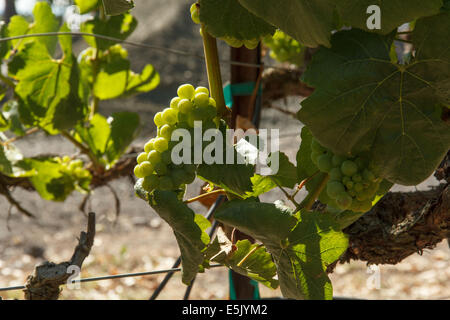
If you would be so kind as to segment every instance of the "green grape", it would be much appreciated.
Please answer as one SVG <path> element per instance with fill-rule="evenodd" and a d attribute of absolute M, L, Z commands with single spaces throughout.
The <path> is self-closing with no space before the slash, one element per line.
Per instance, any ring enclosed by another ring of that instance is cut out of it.
<path fill-rule="evenodd" d="M 347 192 L 350 196 L 355 197 L 356 197 L 356 191 L 352 189 L 348 190 L 347 191 Z"/>
<path fill-rule="evenodd" d="M 162 176 L 163 175 L 167 174 L 168 169 L 166 164 L 159 162 L 154 165 L 154 169 L 158 175 Z"/>
<path fill-rule="evenodd" d="M 137 158 L 137 163 L 139 164 L 145 161 L 147 161 L 148 154 L 145 152 L 143 152 L 139 154 Z"/>
<path fill-rule="evenodd" d="M 157 127 L 159 127 L 165 124 L 165 123 L 162 118 L 162 112 L 159 112 L 155 114 L 154 118 L 154 122 Z"/>
<path fill-rule="evenodd" d="M 311 160 L 317 167 L 318 163 L 318 158 L 323 154 L 318 152 L 313 151 L 311 154 Z"/>
<path fill-rule="evenodd" d="M 173 170 L 172 171 L 170 175 L 173 182 L 175 186 L 178 186 L 184 183 L 185 179 L 186 173 L 183 169 L 177 168 Z"/>
<path fill-rule="evenodd" d="M 368 169 L 364 169 L 363 174 L 364 181 L 365 180 L 371 182 L 375 181 L 376 179 L 375 175 L 369 170 Z"/>
<path fill-rule="evenodd" d="M 195 89 L 192 85 L 188 84 L 184 84 L 179 87 L 177 91 L 178 96 L 182 99 L 186 99 L 190 100 L 194 98 L 195 90 Z"/>
<path fill-rule="evenodd" d="M 288 62 L 302 66 L 304 61 L 304 56 L 306 51 L 304 46 L 297 41 L 280 30 L 277 30 L 273 36 L 268 36 L 264 38 L 264 44 L 271 50 L 270 55 L 272 58 L 281 62 Z"/>
<path fill-rule="evenodd" d="M 134 173 L 137 178 L 143 178 L 146 176 L 143 173 L 141 168 L 140 165 L 136 165 L 134 168 Z"/>
<path fill-rule="evenodd" d="M 330 178 L 330 180 L 334 180 L 339 181 L 342 179 L 342 173 L 340 169 L 338 168 L 334 168 L 329 172 Z"/>
<path fill-rule="evenodd" d="M 186 99 L 182 99 L 179 103 L 178 106 L 179 112 L 185 114 L 189 114 L 194 109 L 194 105 L 190 100 Z"/>
<path fill-rule="evenodd" d="M 348 193 L 344 192 L 339 194 L 336 200 L 336 202 L 338 205 L 340 209 L 345 210 L 351 207 L 353 199 L 352 198 Z"/>
<path fill-rule="evenodd" d="M 224 40 L 229 46 L 236 48 L 240 48 L 244 44 L 243 41 L 232 37 L 225 37 L 220 39 Z"/>
<path fill-rule="evenodd" d="M 159 179 L 159 186 L 161 190 L 173 190 L 174 188 L 174 184 L 171 178 L 167 176 L 164 176 Z"/>
<path fill-rule="evenodd" d="M 148 153 L 148 161 L 154 165 L 154 167 L 157 163 L 161 162 L 161 153 L 155 150 L 153 150 Z"/>
<path fill-rule="evenodd" d="M 171 108 L 167 108 L 163 111 L 162 115 L 162 119 L 166 124 L 173 125 L 177 123 L 178 119 L 177 117 L 178 113 L 177 111 Z"/>
<path fill-rule="evenodd" d="M 154 169 L 153 165 L 148 161 L 145 161 L 141 163 L 140 166 L 141 171 L 144 176 L 148 176 L 152 174 Z"/>
<path fill-rule="evenodd" d="M 341 182 L 335 181 L 331 181 L 327 183 L 327 193 L 331 198 L 335 198 L 340 194 L 344 192 L 345 192 L 345 188 L 343 184 Z"/>
<path fill-rule="evenodd" d="M 360 174 L 356 173 L 357 174 L 352 175 L 352 180 L 355 182 L 362 182 L 362 178 Z"/>
<path fill-rule="evenodd" d="M 194 100 L 194 104 L 199 107 L 201 108 L 203 107 L 207 107 L 209 104 L 209 95 L 201 92 L 202 93 L 199 93 L 195 94 Z"/>
<path fill-rule="evenodd" d="M 244 40 L 244 45 L 247 49 L 251 50 L 255 49 L 258 45 L 260 41 L 259 39 L 253 39 L 251 40 Z"/>
<path fill-rule="evenodd" d="M 173 127 L 170 127 L 172 126 L 165 124 L 167 125 L 165 125 L 161 127 L 159 135 L 163 138 L 164 138 L 169 141 L 171 140 L 171 136 L 173 131 Z"/>
<path fill-rule="evenodd" d="M 355 183 L 354 186 L 354 190 L 358 193 L 362 192 L 364 188 L 362 184 L 358 182 L 359 183 Z"/>
<path fill-rule="evenodd" d="M 161 153 L 168 149 L 168 140 L 162 137 L 158 137 L 160 138 L 156 138 L 154 142 L 154 146 L 155 150 Z"/>
<path fill-rule="evenodd" d="M 346 159 L 347 158 L 337 155 L 333 155 L 332 161 L 332 165 L 335 167 L 340 167 L 342 164 Z"/>
<path fill-rule="evenodd" d="M 345 185 L 347 189 L 353 189 L 354 187 L 354 183 L 353 181 L 349 181 L 343 184 Z"/>
<path fill-rule="evenodd" d="M 194 170 L 194 172 L 186 170 L 185 169 L 184 184 L 190 184 L 195 181 L 196 175 Z"/>
<path fill-rule="evenodd" d="M 194 174 L 195 175 L 197 167 L 196 165 L 192 164 L 186 164 L 183 166 L 183 170 L 190 174 Z"/>
<path fill-rule="evenodd" d="M 195 94 L 201 93 L 205 93 L 209 98 L 209 89 L 205 87 L 200 86 L 195 89 Z"/>
<path fill-rule="evenodd" d="M 162 153 L 161 154 L 161 160 L 163 163 L 168 165 L 168 164 L 172 163 L 171 155 L 171 151 L 169 150 L 167 150 Z"/>
<path fill-rule="evenodd" d="M 196 3 L 195 3 L 191 5 L 190 9 L 191 17 L 192 21 L 196 24 L 200 24 L 199 11 Z"/>
<path fill-rule="evenodd" d="M 343 176 L 342 181 L 342 182 L 345 186 L 348 182 L 352 182 L 351 178 L 347 176 Z"/>
<path fill-rule="evenodd" d="M 72 159 L 68 156 L 64 156 L 62 159 L 62 162 L 65 163 L 69 163 L 71 160 Z"/>
<path fill-rule="evenodd" d="M 180 97 L 176 97 L 172 99 L 170 103 L 170 108 L 177 110 L 178 110 L 178 107 L 179 103 L 182 99 Z"/>
<path fill-rule="evenodd" d="M 209 105 L 213 106 L 215 109 L 217 107 L 216 102 L 213 98 L 209 98 Z"/>
<path fill-rule="evenodd" d="M 332 168 L 331 160 L 331 156 L 327 154 L 323 154 L 317 158 L 317 165 L 320 171 L 325 172 L 329 172 Z"/>
<path fill-rule="evenodd" d="M 366 212 L 370 210 L 372 206 L 371 202 L 368 200 L 363 201 L 355 200 L 354 200 L 351 205 L 350 209 L 355 212 Z"/>
<path fill-rule="evenodd" d="M 342 163 L 341 168 L 342 173 L 347 176 L 352 176 L 356 173 L 358 169 L 356 165 L 353 161 L 349 160 L 347 160 Z"/>
<path fill-rule="evenodd" d="M 153 174 L 144 178 L 144 180 L 142 184 L 142 187 L 148 192 L 150 192 L 159 187 L 159 179 L 157 175 Z"/>
<path fill-rule="evenodd" d="M 154 143 L 155 139 L 152 139 L 150 140 L 146 143 L 144 147 L 144 151 L 147 153 L 152 152 L 150 151 L 154 150 Z"/>

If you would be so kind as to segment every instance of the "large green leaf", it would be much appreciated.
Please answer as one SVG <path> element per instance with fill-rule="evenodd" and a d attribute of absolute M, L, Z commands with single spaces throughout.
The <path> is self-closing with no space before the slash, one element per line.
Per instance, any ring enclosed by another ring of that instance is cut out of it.
<path fill-rule="evenodd" d="M 336 261 L 348 247 L 348 240 L 344 234 L 338 231 L 332 220 L 326 218 L 323 214 L 314 212 L 303 212 L 293 216 L 288 212 L 274 205 L 246 201 L 234 201 L 224 205 L 215 215 L 217 220 L 234 227 L 262 242 L 273 257 L 277 267 L 278 277 L 283 295 L 288 298 L 301 299 L 332 299 L 332 286 L 326 272 L 327 266 Z"/>
<path fill-rule="evenodd" d="M 305 123 L 319 142 L 337 154 L 356 155 L 369 151 L 377 175 L 393 182 L 408 185 L 415 185 L 426 179 L 441 161 L 450 146 L 450 125 L 441 120 L 443 89 L 450 76 L 450 51 L 443 46 L 441 39 L 450 37 L 450 12 L 418 21 L 413 37 L 416 48 L 416 57 L 408 65 L 399 65 L 391 62 L 389 53 L 393 40 L 392 36 L 382 36 L 357 30 L 337 32 L 332 38 L 332 48 L 322 48 L 315 54 L 312 62 L 304 76 L 303 80 L 316 89 L 312 96 L 302 102 L 302 107 L 298 114 L 299 120 Z"/>
<path fill-rule="evenodd" d="M 252 191 L 247 191 L 244 197 L 244 198 L 257 197 L 260 195 L 270 191 L 271 190 L 277 187 L 277 185 L 272 178 L 273 177 L 268 176 L 264 176 L 257 174 L 255 174 L 252 178 L 251 176 Z M 242 193 L 241 196 L 243 196 Z"/>
<path fill-rule="evenodd" d="M 298 181 L 297 176 L 297 169 L 295 165 L 291 163 L 287 155 L 282 152 L 278 151 L 271 154 L 270 158 L 275 159 L 272 157 L 278 157 L 279 165 L 278 171 L 274 174 L 270 176 L 272 180 L 273 178 L 280 186 L 288 188 L 293 188 Z"/>
<path fill-rule="evenodd" d="M 242 275 L 249 277 L 254 280 L 258 281 L 268 287 L 274 289 L 278 287 L 279 283 L 275 278 L 277 270 L 271 256 L 264 247 L 258 244 L 253 244 L 248 240 L 242 240 L 233 245 L 231 241 L 226 236 L 222 229 L 219 229 L 216 238 L 210 247 L 218 246 L 219 252 L 215 253 L 211 260 L 225 265 L 234 271 Z"/>
<path fill-rule="evenodd" d="M 76 60 L 72 53 L 72 45 L 71 38 L 67 36 L 60 36 L 60 42 L 63 53 L 62 59 L 52 59 L 43 43 L 35 42 L 26 44 L 24 49 L 16 55 L 9 65 L 9 70 L 11 74 L 18 82 L 14 92 L 19 99 L 19 111 L 21 118 L 25 124 L 38 126 L 55 135 L 59 130 L 68 129 L 74 126 L 79 120 L 83 119 L 88 107 L 78 94 L 79 90 L 79 72 Z M 63 27 L 61 31 L 68 31 L 67 27 Z"/>
<path fill-rule="evenodd" d="M 239 0 L 239 3 L 258 16 L 279 28 L 303 44 L 310 47 L 315 47 L 319 45 L 330 46 L 329 38 L 334 26 L 334 18 L 335 4 L 336 0 L 317 0 L 313 1 L 307 0 L 284 0 L 281 2 L 278 0 Z"/>
<path fill-rule="evenodd" d="M 404 23 L 412 21 L 419 18 L 432 15 L 437 14 L 442 6 L 442 0 L 429 0 L 425 1 L 421 0 L 381 0 L 377 1 L 369 0 L 342 0 L 337 2 L 337 7 L 343 21 L 347 24 L 367 31 L 367 20 L 369 16 L 366 12 L 368 7 L 372 5 L 378 5 L 381 10 L 381 30 L 372 30 L 374 31 L 386 34 L 397 28 Z"/>
<path fill-rule="evenodd" d="M 102 0 L 105 11 L 106 14 L 114 16 L 117 15 L 127 12 L 133 8 L 134 8 L 134 4 L 132 0 Z"/>
<path fill-rule="evenodd" d="M 41 1 L 37 2 L 33 10 L 34 22 L 30 23 L 22 16 L 13 16 L 8 26 L 8 35 L 12 37 L 28 34 L 54 32 L 58 31 L 59 25 L 58 20 L 52 12 L 50 5 L 47 2 Z M 53 53 L 57 42 L 57 37 L 40 37 L 38 38 L 29 38 L 14 40 L 11 42 L 14 48 L 20 51 L 20 50 L 24 49 L 27 43 L 38 42 L 44 44 L 47 48 L 48 52 Z"/>
<path fill-rule="evenodd" d="M 196 275 L 204 261 L 204 256 L 203 252 L 209 242 L 209 237 L 205 231 L 209 224 L 203 216 L 197 215 L 186 205 L 178 199 L 175 192 L 155 190 L 149 197 L 149 202 L 152 207 L 172 228 L 179 246 L 181 254 L 182 266 L 182 282 L 189 285 Z"/>
<path fill-rule="evenodd" d="M 243 7 L 241 5 L 238 0 L 229 0 L 225 1 L 219 0 L 200 0 L 200 19 L 209 33 L 218 38 L 231 37 L 242 40 L 258 39 L 263 36 L 274 33 L 275 28 L 260 18 L 256 16 Z"/>

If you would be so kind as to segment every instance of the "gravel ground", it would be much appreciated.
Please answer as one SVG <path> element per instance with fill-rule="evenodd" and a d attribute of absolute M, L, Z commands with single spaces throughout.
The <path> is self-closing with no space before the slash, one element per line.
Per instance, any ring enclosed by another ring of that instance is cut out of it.
<path fill-rule="evenodd" d="M 113 196 L 107 188 L 98 188 L 87 207 L 97 213 L 97 234 L 94 247 L 83 268 L 82 277 L 154 270 L 170 267 L 179 254 L 174 237 L 169 227 L 142 201 L 135 197 L 132 186 L 126 178 L 110 183 L 120 196 L 122 211 L 118 218 L 115 213 Z M 85 228 L 86 218 L 77 208 L 84 196 L 74 193 L 65 203 L 55 203 L 42 200 L 37 195 L 16 189 L 14 196 L 21 201 L 22 205 L 37 215 L 38 219 L 31 220 L 15 212 L 9 221 L 9 231 L 6 224 L 8 203 L 0 197 L 0 287 L 22 285 L 37 264 L 47 259 L 56 262 L 70 259 L 79 231 Z M 335 295 L 367 299 L 450 299 L 450 252 L 447 243 L 442 243 L 434 250 L 424 252 L 422 256 L 414 255 L 395 266 L 381 266 L 378 272 L 367 268 L 364 263 L 356 262 L 339 266 L 331 276 L 335 290 Z M 147 63 L 152 63 L 161 75 L 161 84 L 156 90 L 132 99 L 101 103 L 101 112 L 107 114 L 122 110 L 132 110 L 140 114 L 144 124 L 141 136 L 135 143 L 140 146 L 155 130 L 151 120 L 154 114 L 170 101 L 180 83 L 187 82 L 203 85 L 207 83 L 202 60 L 147 49 L 129 48 L 129 55 L 134 69 L 139 70 Z M 132 40 L 202 54 L 202 49 L 197 26 L 193 26 L 186 12 L 191 1 L 173 0 L 137 0 L 135 13 L 140 23 Z M 83 284 L 80 290 L 63 290 L 62 299 L 147 299 L 161 280 L 162 275 Z M 295 154 L 299 145 L 301 128 L 296 120 L 273 110 L 264 110 L 261 128 L 280 128 L 280 149 L 286 152 L 290 159 L 295 163 Z M 190 296 L 195 299 L 226 299 L 228 295 L 226 269 L 215 269 L 200 275 Z M 18 142 L 17 146 L 28 156 L 44 153 L 75 153 L 76 149 L 60 138 L 38 134 Z M 177 273 L 161 295 L 161 299 L 181 299 L 185 290 Z M 283 198 L 281 192 L 275 190 L 263 196 L 261 200 L 269 202 Z M 299 98 L 288 98 L 285 106 L 292 111 L 298 110 Z M 24 298 L 20 291 L 0 292 L 2 298 Z M 263 297 L 280 297 L 280 291 L 261 288 Z M 188 188 L 188 196 L 197 195 L 202 182 L 198 181 Z M 220 54 L 223 59 L 228 59 L 228 49 L 220 43 Z M 416 188 L 424 189 L 437 182 L 431 178 Z M 198 205 L 192 205 L 195 212 L 202 213 L 207 210 Z M 229 78 L 229 67 L 223 66 L 224 80 Z M 398 190 L 406 190 L 415 188 L 394 187 Z M 83 45 L 81 42 L 76 44 L 79 51 Z M 300 192 L 299 199 L 305 195 Z"/>

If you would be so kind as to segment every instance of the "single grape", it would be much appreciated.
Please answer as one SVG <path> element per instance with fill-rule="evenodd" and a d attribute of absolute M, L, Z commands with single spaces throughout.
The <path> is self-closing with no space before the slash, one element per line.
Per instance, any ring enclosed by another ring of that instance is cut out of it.
<path fill-rule="evenodd" d="M 152 174 L 154 169 L 153 165 L 148 161 L 145 161 L 141 163 L 140 166 L 141 171 L 144 176 L 148 176 Z"/>
<path fill-rule="evenodd" d="M 170 175 L 173 182 L 175 186 L 178 186 L 184 183 L 186 174 L 187 174 L 184 170 L 180 168 L 173 169 Z"/>
<path fill-rule="evenodd" d="M 159 176 L 164 175 L 166 174 L 168 170 L 167 165 L 161 162 L 154 164 L 154 169 Z"/>
<path fill-rule="evenodd" d="M 144 180 L 142 184 L 142 187 L 148 192 L 150 192 L 159 187 L 159 179 L 157 175 L 153 174 L 144 178 Z"/>
<path fill-rule="evenodd" d="M 244 45 L 247 49 L 251 50 L 255 49 L 258 45 L 260 40 L 258 39 L 253 39 L 251 40 L 244 40 Z"/>
<path fill-rule="evenodd" d="M 189 184 L 193 183 L 196 177 L 195 170 L 194 172 L 185 170 L 184 183 L 185 184 Z"/>
<path fill-rule="evenodd" d="M 179 103 L 182 99 L 178 97 L 176 97 L 172 99 L 170 103 L 170 108 L 177 110 L 178 110 L 178 105 Z"/>
<path fill-rule="evenodd" d="M 326 150 L 316 139 L 312 139 L 311 146 L 312 150 L 319 153 L 320 151 L 320 153 L 324 153 Z"/>
<path fill-rule="evenodd" d="M 334 180 L 339 181 L 342 179 L 342 173 L 340 169 L 338 168 L 334 168 L 329 172 L 330 178 L 330 180 Z"/>
<path fill-rule="evenodd" d="M 342 181 L 342 182 L 344 185 L 349 182 L 352 181 L 350 177 L 346 176 L 343 176 Z"/>
<path fill-rule="evenodd" d="M 364 188 L 362 184 L 358 182 L 359 183 L 355 183 L 354 185 L 354 189 L 357 193 L 362 192 Z"/>
<path fill-rule="evenodd" d="M 62 159 L 62 162 L 65 163 L 69 163 L 71 160 L 72 159 L 68 156 L 64 156 Z"/>
<path fill-rule="evenodd" d="M 195 94 L 202 93 L 204 93 L 208 95 L 209 98 L 209 92 L 208 88 L 200 86 L 195 89 Z"/>
<path fill-rule="evenodd" d="M 352 176 L 356 173 L 358 169 L 356 165 L 353 161 L 349 160 L 347 160 L 342 163 L 341 168 L 342 173 L 347 176 Z"/>
<path fill-rule="evenodd" d="M 154 166 L 158 163 L 161 162 L 161 153 L 155 150 L 153 150 L 148 153 L 148 158 L 147 158 L 149 162 L 153 164 Z"/>
<path fill-rule="evenodd" d="M 145 152 L 143 152 L 139 154 L 137 158 L 137 163 L 139 164 L 145 161 L 147 161 L 148 154 Z"/>
<path fill-rule="evenodd" d="M 347 193 L 343 192 L 344 193 L 339 194 L 336 200 L 336 202 L 338 205 L 340 209 L 345 210 L 351 207 L 353 198 Z"/>
<path fill-rule="evenodd" d="M 162 118 L 162 112 L 159 112 L 155 114 L 154 118 L 154 122 L 157 127 L 159 127 L 165 124 L 165 123 Z"/>
<path fill-rule="evenodd" d="M 155 150 L 161 153 L 168 149 L 168 140 L 162 137 L 158 137 L 160 138 L 156 138 L 154 142 L 154 146 Z"/>
<path fill-rule="evenodd" d="M 147 153 L 152 152 L 150 151 L 154 150 L 154 143 L 155 139 L 152 139 L 150 140 L 146 143 L 144 147 L 144 151 Z"/>
<path fill-rule="evenodd" d="M 159 179 L 159 186 L 161 190 L 173 190 L 174 188 L 174 184 L 171 178 L 167 176 L 164 176 Z"/>
<path fill-rule="evenodd" d="M 140 165 L 136 165 L 134 168 L 134 173 L 137 178 L 143 178 L 146 176 L 143 173 L 141 168 Z"/>
<path fill-rule="evenodd" d="M 190 100 L 186 99 L 183 99 L 179 102 L 178 107 L 179 111 L 184 114 L 188 114 L 193 110 L 194 106 L 194 105 Z"/>
<path fill-rule="evenodd" d="M 216 102 L 213 98 L 209 98 L 209 105 L 210 105 L 216 108 L 217 104 L 216 106 Z"/>
<path fill-rule="evenodd" d="M 335 167 L 340 167 L 342 164 L 346 159 L 347 158 L 337 155 L 333 155 L 332 161 L 332 165 Z"/>
<path fill-rule="evenodd" d="M 368 169 L 364 169 L 363 174 L 364 181 L 365 180 L 371 182 L 375 181 L 376 179 L 375 175 L 369 170 Z"/>
<path fill-rule="evenodd" d="M 332 168 L 331 160 L 331 156 L 327 154 L 323 154 L 317 158 L 317 165 L 320 171 L 325 172 L 329 172 Z"/>
<path fill-rule="evenodd" d="M 187 99 L 190 100 L 194 98 L 195 90 L 195 89 L 192 85 L 188 84 L 184 84 L 179 87 L 177 91 L 178 96 L 183 99 Z"/>
<path fill-rule="evenodd" d="M 195 2 L 194 4 L 192 4 L 190 9 L 191 17 L 192 21 L 196 24 L 200 24 L 199 11 Z"/>
<path fill-rule="evenodd" d="M 341 193 L 345 192 L 345 188 L 343 184 L 341 182 L 335 181 L 331 181 L 327 183 L 327 193 L 331 198 L 335 199 Z"/>
<path fill-rule="evenodd" d="M 345 185 L 347 189 L 353 189 L 354 187 L 354 182 L 352 181 L 348 181 L 345 183 L 343 184 Z"/>
<path fill-rule="evenodd" d="M 173 131 L 173 127 L 170 126 L 166 124 L 161 127 L 159 135 L 163 138 L 164 138 L 169 141 L 171 140 L 171 136 Z"/>
<path fill-rule="evenodd" d="M 205 93 L 196 93 L 194 99 L 194 104 L 199 107 L 201 108 L 203 107 L 207 107 L 209 104 L 209 95 Z"/>
<path fill-rule="evenodd" d="M 197 167 L 196 165 L 192 164 L 186 164 L 182 167 L 184 168 L 182 169 L 188 173 L 193 174 L 195 175 Z"/>
<path fill-rule="evenodd" d="M 356 197 L 356 191 L 352 189 L 348 190 L 347 191 L 347 192 L 350 196 L 355 197 Z"/>
<path fill-rule="evenodd" d="M 362 178 L 360 174 L 356 173 L 357 174 L 352 175 L 352 179 L 353 181 L 359 183 L 357 182 L 362 182 Z"/>
<path fill-rule="evenodd" d="M 178 112 L 175 110 L 171 108 L 167 108 L 163 111 L 162 116 L 162 120 L 166 123 L 170 125 L 173 125 L 177 123 L 178 119 L 177 114 L 178 116 Z"/>

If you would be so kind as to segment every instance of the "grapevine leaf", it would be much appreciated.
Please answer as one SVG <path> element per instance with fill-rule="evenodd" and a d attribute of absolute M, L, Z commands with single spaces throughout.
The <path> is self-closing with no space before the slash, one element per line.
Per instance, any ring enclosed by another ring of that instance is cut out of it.
<path fill-rule="evenodd" d="M 60 130 L 68 129 L 74 126 L 79 120 L 83 119 L 88 107 L 78 96 L 79 86 L 79 72 L 75 58 L 72 53 L 72 46 L 70 36 L 60 36 L 60 42 L 63 53 L 63 57 L 57 60 L 52 58 L 44 45 L 39 42 L 28 43 L 23 50 L 16 55 L 9 65 L 10 74 L 18 81 L 15 92 L 19 100 L 19 111 L 21 118 L 25 124 L 38 126 L 52 134 L 56 134 Z M 65 26 L 62 31 L 69 30 Z"/>
<path fill-rule="evenodd" d="M 381 29 L 375 29 L 376 32 L 386 34 L 397 28 L 404 23 L 412 21 L 419 18 L 434 15 L 438 13 L 442 5 L 442 0 L 429 0 L 424 2 L 423 0 L 381 0 L 375 2 L 371 0 L 344 0 L 338 2 L 338 11 L 343 20 L 347 25 L 368 31 L 367 24 L 367 20 L 369 16 L 367 12 L 368 7 L 375 4 L 379 6 L 381 11 Z"/>
<path fill-rule="evenodd" d="M 7 122 L 7 130 L 9 130 L 15 134 L 19 136 L 21 136 L 25 134 L 25 129 L 20 119 L 19 109 L 19 105 L 16 100 L 10 100 L 4 104 L 2 110 L 2 114 L 4 118 Z"/>
<path fill-rule="evenodd" d="M 247 201 L 233 201 L 224 205 L 215 215 L 218 221 L 232 226 L 261 241 L 272 255 L 276 263 L 281 290 L 285 297 L 297 299 L 332 299 L 332 286 L 326 272 L 327 266 L 336 261 L 347 248 L 348 240 L 342 232 L 337 231 L 337 227 L 331 219 L 327 219 L 323 214 L 314 212 L 300 212 L 295 217 L 273 205 Z"/>
<path fill-rule="evenodd" d="M 132 0 L 103 0 L 103 5 L 105 10 L 105 14 L 115 16 L 127 12 L 133 8 L 134 8 L 134 4 Z"/>
<path fill-rule="evenodd" d="M 109 122 L 110 128 L 110 135 L 107 144 L 106 150 L 107 156 L 109 163 L 112 163 L 120 157 L 126 150 L 131 143 L 137 136 L 140 125 L 140 119 L 138 113 L 128 112 L 117 112 L 112 115 Z"/>
<path fill-rule="evenodd" d="M 238 0 L 229 0 L 225 1 L 217 0 L 200 0 L 200 20 L 205 26 L 207 32 L 217 38 L 232 37 L 241 40 L 247 40 L 258 39 L 263 36 L 274 33 L 275 29 L 274 27 L 250 12 L 241 5 Z"/>
<path fill-rule="evenodd" d="M 104 21 L 97 17 L 91 20 L 87 21 L 81 25 L 81 31 L 84 32 L 102 35 L 119 39 L 124 40 L 133 33 L 137 26 L 137 20 L 130 14 L 120 14 L 120 15 L 109 17 L 107 21 Z M 115 45 L 115 41 L 96 38 L 89 36 L 84 36 L 85 41 L 91 46 L 98 49 L 103 50 L 107 50 L 111 46 Z"/>
<path fill-rule="evenodd" d="M 279 165 L 278 172 L 270 176 L 273 179 L 277 182 L 280 186 L 292 189 L 298 181 L 297 178 L 297 170 L 296 166 L 292 164 L 286 154 L 282 152 L 277 151 L 277 152 L 270 155 L 271 159 L 278 157 Z"/>
<path fill-rule="evenodd" d="M 252 190 L 253 191 L 247 191 L 244 197 L 244 198 L 257 197 L 262 194 L 267 192 L 277 187 L 276 183 L 274 182 L 270 176 L 264 176 L 257 174 L 256 174 L 251 178 Z"/>
<path fill-rule="evenodd" d="M 0 145 L 0 172 L 6 176 L 19 178 L 20 177 L 27 177 L 32 175 L 35 173 L 31 170 L 25 169 L 18 166 L 16 164 L 21 161 L 23 157 L 20 151 L 16 148 L 14 144 L 10 143 L 6 146 Z M 6 136 L 0 132 L 0 142 L 3 142 L 7 140 Z"/>
<path fill-rule="evenodd" d="M 75 0 L 75 3 L 78 7 L 80 11 L 80 14 L 85 14 L 97 9 L 99 5 L 99 0 Z"/>
<path fill-rule="evenodd" d="M 126 90 L 123 95 L 126 96 L 130 96 L 135 94 L 148 92 L 154 89 L 158 86 L 160 82 L 160 78 L 154 67 L 151 65 L 146 65 L 140 74 L 137 74 L 132 71 L 129 72 L 128 79 L 128 84 Z"/>
<path fill-rule="evenodd" d="M 97 159 L 101 159 L 105 152 L 107 143 L 111 134 L 111 130 L 109 125 L 107 119 L 101 115 L 97 113 L 92 118 L 88 123 L 84 124 L 80 124 L 75 128 L 77 135 L 77 140 L 86 144 L 93 153 Z"/>
<path fill-rule="evenodd" d="M 235 272 L 248 277 L 261 283 L 270 288 L 275 289 L 278 287 L 279 283 L 275 278 L 277 270 L 271 256 L 264 247 L 257 244 L 253 244 L 248 240 L 242 240 L 237 242 L 234 246 L 221 229 L 219 229 L 215 241 L 217 241 L 220 247 L 220 252 L 210 259 L 213 261 L 224 264 Z"/>
<path fill-rule="evenodd" d="M 54 32 L 58 31 L 59 25 L 58 20 L 52 12 L 50 5 L 46 2 L 37 2 L 33 10 L 34 22 L 30 23 L 22 16 L 13 16 L 8 26 L 8 34 L 10 37 L 30 34 Z M 20 51 L 25 48 L 25 44 L 36 42 L 43 44 L 47 47 L 48 52 L 53 53 L 55 49 L 57 41 L 57 37 L 41 37 L 37 38 L 29 38 L 13 40 L 11 42 L 14 48 Z"/>
<path fill-rule="evenodd" d="M 332 36 L 332 48 L 321 48 L 315 55 L 312 62 L 304 76 L 304 81 L 316 88 L 312 96 L 302 102 L 302 107 L 297 116 L 310 129 L 317 140 L 336 154 L 353 155 L 369 152 L 377 175 L 395 183 L 410 185 L 418 184 L 429 176 L 441 161 L 450 146 L 450 126 L 441 120 L 442 104 L 439 100 L 443 93 L 450 75 L 450 51 L 443 47 L 440 39 L 450 34 L 450 13 L 444 13 L 435 17 L 418 20 L 412 40 L 416 46 L 416 56 L 408 65 L 399 65 L 391 62 L 389 54 L 393 38 L 364 32 L 360 30 L 341 31 Z"/>
<path fill-rule="evenodd" d="M 282 30 L 303 44 L 309 47 L 315 47 L 319 45 L 330 46 L 329 38 L 334 25 L 335 0 L 318 0 L 314 1 L 304 0 L 284 0 L 281 6 L 279 0 L 239 0 L 239 3 L 253 13 Z"/>
<path fill-rule="evenodd" d="M 160 216 L 164 220 L 170 225 L 173 230 L 181 252 L 182 270 L 182 281 L 188 286 L 196 275 L 204 261 L 204 256 L 203 252 L 209 242 L 209 237 L 204 230 L 210 225 L 202 216 L 196 215 L 189 207 L 179 200 L 174 192 L 155 190 L 149 197 L 149 202 L 152 207 Z M 201 226 L 197 223 L 201 221 Z"/>

